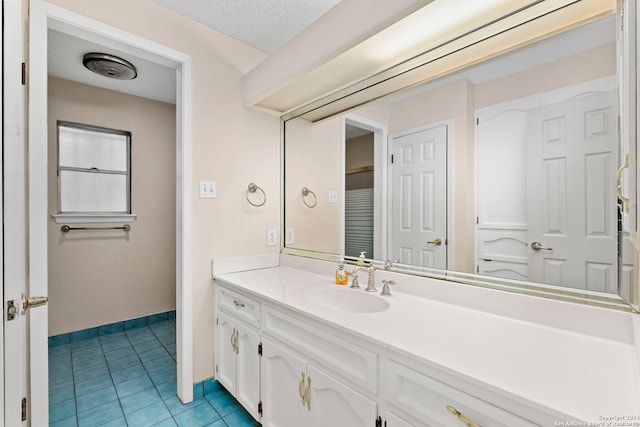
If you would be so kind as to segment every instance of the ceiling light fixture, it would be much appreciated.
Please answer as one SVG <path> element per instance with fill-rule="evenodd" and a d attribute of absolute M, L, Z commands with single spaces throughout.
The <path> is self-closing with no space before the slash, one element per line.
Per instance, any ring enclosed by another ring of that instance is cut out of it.
<path fill-rule="evenodd" d="M 85 54 L 83 58 L 83 64 L 86 68 L 95 73 L 106 77 L 121 80 L 129 80 L 137 78 L 137 71 L 135 66 L 129 62 L 116 56 L 104 53 L 98 53 L 94 52 Z"/>

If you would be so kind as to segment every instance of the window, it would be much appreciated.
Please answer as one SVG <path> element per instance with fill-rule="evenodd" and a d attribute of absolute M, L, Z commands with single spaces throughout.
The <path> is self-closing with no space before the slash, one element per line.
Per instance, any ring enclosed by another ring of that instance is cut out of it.
<path fill-rule="evenodd" d="M 58 216 L 80 216 L 84 215 L 93 217 L 131 215 L 131 167 L 130 154 L 131 132 L 103 128 L 68 122 L 58 121 Z"/>

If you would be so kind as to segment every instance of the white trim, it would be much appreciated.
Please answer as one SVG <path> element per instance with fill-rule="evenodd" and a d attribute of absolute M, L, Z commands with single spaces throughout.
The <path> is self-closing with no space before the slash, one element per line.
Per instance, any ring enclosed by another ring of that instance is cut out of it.
<path fill-rule="evenodd" d="M 47 28 L 54 28 L 59 31 L 85 38 L 158 63 L 176 68 L 178 85 L 176 107 L 177 111 L 176 124 L 177 131 L 176 152 L 178 157 L 177 170 L 176 254 L 177 360 L 177 394 L 184 403 L 193 401 L 192 236 L 191 224 L 192 212 L 191 182 L 192 178 L 192 67 L 189 55 L 133 34 L 40 0 L 32 0 L 30 8 L 30 52 L 29 133 L 30 137 L 29 164 L 29 227 L 30 293 L 47 294 L 47 180 Z M 45 372 L 31 373 L 31 403 L 32 425 L 48 425 L 47 371 L 45 363 Z M 46 329 L 31 327 L 31 358 L 39 354 L 46 358 Z M 31 315 L 34 322 L 34 313 L 44 317 L 36 322 L 46 325 L 46 310 L 34 310 Z M 45 335 L 41 337 L 40 329 Z"/>
<path fill-rule="evenodd" d="M 268 254 L 242 257 L 222 258 L 212 260 L 211 265 L 212 273 L 212 277 L 223 274 L 227 274 L 236 272 L 260 269 L 276 267 L 279 266 L 280 254 L 276 253 L 274 254 Z"/>
<path fill-rule="evenodd" d="M 455 233 L 453 215 L 454 174 L 454 127 L 455 123 L 454 119 L 446 119 L 406 130 L 393 133 L 388 136 L 388 153 L 393 153 L 393 140 L 396 138 L 442 126 L 446 126 L 447 144 L 446 150 L 447 156 L 447 189 L 446 193 L 447 201 L 447 212 L 446 216 L 447 226 L 447 256 L 445 270 L 449 269 L 454 265 L 454 241 Z M 393 200 L 392 189 L 393 187 L 391 183 L 392 176 L 390 173 L 387 178 L 388 191 L 387 200 Z M 389 253 L 392 251 L 390 238 L 387 243 Z M 391 218 L 391 206 L 387 208 L 389 218 Z"/>
<path fill-rule="evenodd" d="M 370 259 L 386 259 L 387 255 L 388 210 L 386 208 L 388 198 L 387 194 L 388 154 L 386 141 L 388 137 L 388 126 L 370 119 L 353 114 L 345 114 L 342 119 L 342 187 L 341 232 L 341 248 L 344 253 L 345 237 L 344 229 L 345 221 L 345 202 L 346 140 L 346 124 L 373 131 L 374 135 L 374 254 L 368 254 Z"/>
<path fill-rule="evenodd" d="M 67 223 L 71 224 L 92 223 L 131 223 L 136 220 L 137 216 L 133 214 L 93 214 L 95 215 L 87 214 L 55 214 L 51 216 L 57 224 Z"/>

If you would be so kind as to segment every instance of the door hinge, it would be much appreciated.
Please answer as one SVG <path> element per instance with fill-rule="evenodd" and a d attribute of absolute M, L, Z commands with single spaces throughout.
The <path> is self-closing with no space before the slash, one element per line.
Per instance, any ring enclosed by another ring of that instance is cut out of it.
<path fill-rule="evenodd" d="M 261 400 L 258 404 L 258 413 L 262 418 L 263 414 L 263 405 Z"/>
<path fill-rule="evenodd" d="M 375 421 L 375 427 L 382 427 L 382 420 L 380 416 L 379 415 Z"/>
<path fill-rule="evenodd" d="M 219 322 L 217 317 L 216 320 L 216 325 L 219 325 Z"/>
<path fill-rule="evenodd" d="M 477 216 L 476 219 L 476 224 L 479 224 L 479 216 Z"/>
<path fill-rule="evenodd" d="M 215 369 L 216 373 L 220 372 L 218 370 L 218 366 L 216 363 Z"/>
<path fill-rule="evenodd" d="M 477 116 L 476 121 L 476 125 L 479 125 L 479 119 Z"/>
<path fill-rule="evenodd" d="M 26 421 L 27 419 L 27 401 L 26 397 L 22 399 L 21 406 L 21 419 L 22 421 Z"/>
<path fill-rule="evenodd" d="M 258 348 L 258 353 L 261 357 L 263 353 L 263 350 L 262 343 L 259 343 Z"/>
<path fill-rule="evenodd" d="M 22 62 L 22 66 L 21 81 L 22 85 L 26 85 L 26 74 L 27 70 L 26 67 L 26 63 L 24 62 Z"/>
<path fill-rule="evenodd" d="M 394 156 L 392 153 L 391 158 L 391 162 L 393 165 L 394 161 Z"/>
<path fill-rule="evenodd" d="M 476 272 L 479 273 L 479 266 L 476 267 Z"/>

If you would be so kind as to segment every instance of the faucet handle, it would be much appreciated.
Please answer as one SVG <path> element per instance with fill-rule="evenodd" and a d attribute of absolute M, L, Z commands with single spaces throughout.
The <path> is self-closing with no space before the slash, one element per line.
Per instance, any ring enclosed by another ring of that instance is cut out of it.
<path fill-rule="evenodd" d="M 392 280 L 382 280 L 383 286 L 381 293 L 382 296 L 391 296 L 389 285 L 396 285 L 396 282 Z"/>
<path fill-rule="evenodd" d="M 350 286 L 350 288 L 356 289 L 360 288 L 357 273 L 363 268 L 355 268 L 352 273 L 353 276 L 352 283 Z"/>

